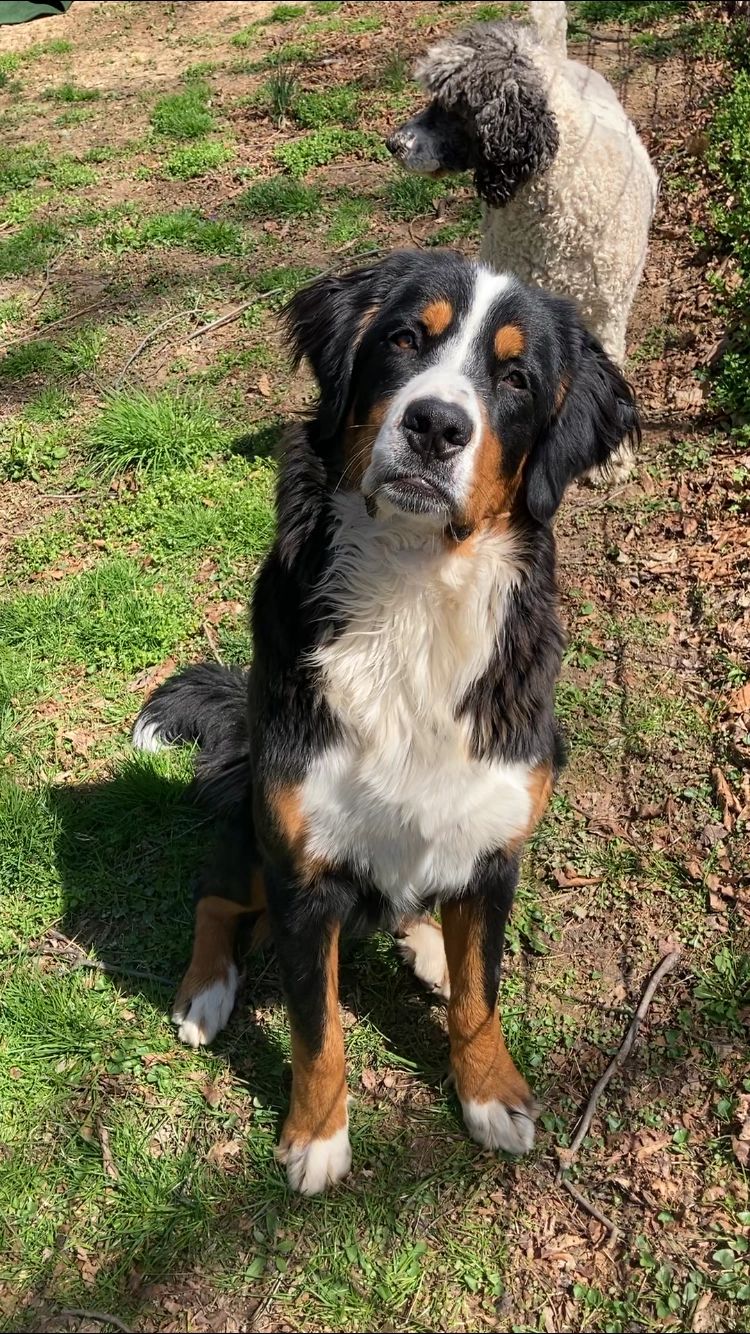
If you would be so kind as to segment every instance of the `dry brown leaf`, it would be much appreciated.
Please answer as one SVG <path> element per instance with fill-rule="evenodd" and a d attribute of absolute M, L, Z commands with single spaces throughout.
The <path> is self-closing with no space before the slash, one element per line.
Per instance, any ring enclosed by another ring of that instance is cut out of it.
<path fill-rule="evenodd" d="M 228 1161 L 238 1156 L 242 1151 L 242 1143 L 238 1140 L 229 1140 L 215 1143 L 208 1152 L 206 1160 L 210 1165 L 222 1170 L 226 1169 Z"/>
<path fill-rule="evenodd" d="M 272 393 L 272 389 L 269 377 L 267 373 L 263 373 L 259 378 L 257 386 L 258 392 L 265 397 L 270 397 Z"/>
<path fill-rule="evenodd" d="M 727 700 L 727 707 L 730 713 L 740 714 L 750 710 L 750 680 L 730 695 Z"/>
<path fill-rule="evenodd" d="M 136 693 L 142 690 L 153 690 L 170 676 L 176 667 L 176 659 L 170 657 L 162 663 L 141 673 L 136 679 L 129 684 L 127 688 L 130 693 Z"/>
<path fill-rule="evenodd" d="M 216 1081 L 208 1080 L 201 1085 L 200 1091 L 208 1104 L 208 1105 L 215 1109 L 220 1103 L 223 1095 L 223 1091 L 220 1085 Z"/>

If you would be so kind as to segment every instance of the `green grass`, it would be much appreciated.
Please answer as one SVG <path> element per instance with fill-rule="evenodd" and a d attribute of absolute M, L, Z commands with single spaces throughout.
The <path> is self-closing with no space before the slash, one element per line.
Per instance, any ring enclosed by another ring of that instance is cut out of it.
<path fill-rule="evenodd" d="M 376 134 L 333 128 L 323 128 L 274 148 L 273 156 L 293 177 L 302 178 L 313 168 L 327 165 L 343 156 L 360 156 L 367 160 L 385 160 L 387 152 L 380 138 Z"/>
<path fill-rule="evenodd" d="M 128 391 L 113 396 L 90 427 L 87 439 L 94 469 L 108 477 L 129 469 L 146 473 L 158 473 L 193 463 L 199 458 L 226 447 L 228 437 L 214 414 L 200 398 L 183 399 L 166 390 L 153 397 L 141 391 Z"/>
<path fill-rule="evenodd" d="M 18 594 L 0 603 L 0 637 L 7 648 L 35 656 L 50 668 L 76 663 L 87 669 L 108 668 L 131 672 L 159 659 L 193 628 L 195 620 L 188 597 L 176 589 L 168 591 L 160 587 L 158 577 L 143 570 L 138 562 L 120 556 L 101 563 L 97 568 L 67 580 L 64 586 L 45 591 Z"/>
<path fill-rule="evenodd" d="M 329 216 L 329 222 L 326 238 L 327 245 L 337 248 L 361 239 L 369 233 L 373 220 L 373 210 L 371 205 L 366 199 L 344 199 Z"/>
<path fill-rule="evenodd" d="M 345 85 L 326 91 L 301 92 L 294 98 L 292 106 L 294 118 L 301 127 L 307 129 L 314 129 L 320 126 L 339 125 L 350 127 L 356 125 L 359 117 L 359 107 L 360 89 L 355 85 Z"/>
<path fill-rule="evenodd" d="M 203 83 L 191 83 L 186 91 L 161 98 L 155 104 L 151 118 L 152 129 L 159 135 L 178 140 L 189 140 L 201 138 L 215 128 L 215 118 L 209 109 L 210 89 Z"/>
<path fill-rule="evenodd" d="M 255 219 L 283 219 L 313 216 L 319 213 L 322 207 L 320 194 L 316 189 L 284 176 L 276 176 L 260 182 L 253 186 L 237 198 L 236 206 L 243 215 Z"/>
<path fill-rule="evenodd" d="M 48 177 L 52 166 L 50 155 L 42 145 L 21 146 L 10 148 L 0 145 L 0 193 L 29 187 L 41 177 Z"/>
<path fill-rule="evenodd" d="M 95 101 L 99 99 L 101 95 L 97 89 L 79 87 L 69 81 L 47 89 L 45 95 L 48 99 L 59 102 L 76 104 Z"/>
<path fill-rule="evenodd" d="M 265 21 L 269 23 L 283 23 L 293 21 L 305 15 L 307 6 L 299 4 L 277 4 L 273 9 Z"/>
<path fill-rule="evenodd" d="M 30 222 L 20 228 L 12 235 L 5 238 L 0 237 L 0 277 L 22 276 L 44 267 L 64 237 L 57 224 L 49 222 Z"/>
<path fill-rule="evenodd" d="M 104 234 L 104 245 L 119 255 L 135 250 L 183 247 L 208 255 L 241 255 L 245 247 L 245 239 L 239 227 L 227 221 L 207 218 L 196 209 L 185 208 L 171 213 L 157 214 L 142 219 L 125 216 L 117 216 L 108 222 Z"/>
<path fill-rule="evenodd" d="M 52 377 L 56 376 L 74 377 L 95 368 L 103 346 L 105 336 L 102 330 L 95 328 L 83 328 L 67 338 L 56 341 L 41 338 L 22 343 L 9 350 L 0 362 L 0 378 L 10 382 L 32 376 Z"/>
<path fill-rule="evenodd" d="M 730 290 L 718 286 L 730 328 L 729 342 L 714 379 L 713 393 L 716 406 L 734 419 L 741 437 L 750 442 L 750 336 L 748 332 L 748 316 L 750 312 L 750 164 L 745 150 L 750 129 L 750 56 L 742 50 L 739 55 L 749 67 L 736 69 L 733 85 L 721 100 L 709 130 L 711 142 L 710 162 L 719 184 L 719 198 L 713 209 L 713 223 L 721 243 L 731 256 L 739 282 Z"/>
<path fill-rule="evenodd" d="M 231 160 L 234 154 L 230 146 L 215 140 L 195 141 L 197 142 L 175 150 L 166 161 L 165 168 L 166 174 L 174 179 L 191 180 L 205 176 Z"/>
<path fill-rule="evenodd" d="M 386 206 L 392 217 L 401 220 L 409 220 L 418 216 L 431 213 L 436 200 L 447 192 L 448 187 L 445 181 L 410 175 L 402 172 L 390 182 L 386 194 Z"/>

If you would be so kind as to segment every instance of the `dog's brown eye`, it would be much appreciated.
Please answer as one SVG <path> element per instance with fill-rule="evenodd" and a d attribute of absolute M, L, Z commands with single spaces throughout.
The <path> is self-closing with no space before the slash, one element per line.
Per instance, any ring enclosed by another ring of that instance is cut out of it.
<path fill-rule="evenodd" d="M 509 368 L 501 373 L 501 382 L 513 388 L 523 390 L 528 388 L 528 382 L 524 373 L 516 368 Z"/>
<path fill-rule="evenodd" d="M 390 335 L 390 340 L 398 349 L 412 351 L 417 349 L 417 340 L 415 335 L 408 329 L 402 329 L 396 331 Z"/>

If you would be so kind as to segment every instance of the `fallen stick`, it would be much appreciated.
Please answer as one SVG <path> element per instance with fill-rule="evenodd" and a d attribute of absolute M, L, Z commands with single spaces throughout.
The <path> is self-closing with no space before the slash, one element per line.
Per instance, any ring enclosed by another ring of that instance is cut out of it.
<path fill-rule="evenodd" d="M 619 1235 L 616 1225 L 570 1182 L 566 1177 L 562 1175 L 559 1182 L 576 1203 L 605 1227 L 609 1232 L 612 1240 L 616 1240 Z"/>
<path fill-rule="evenodd" d="M 569 1169 L 590 1127 L 601 1095 L 615 1074 L 624 1064 L 635 1042 L 641 1023 L 649 1008 L 657 988 L 663 977 L 673 969 L 681 955 L 680 949 L 676 948 L 665 955 L 650 975 L 633 1018 L 620 1047 L 595 1085 L 590 1096 L 576 1133 L 570 1147 L 558 1149 L 559 1168 L 558 1181 L 562 1180 L 565 1172 Z"/>
<path fill-rule="evenodd" d="M 177 321 L 195 314 L 195 310 L 191 309 L 187 311 L 179 311 L 147 333 L 127 360 L 114 381 L 115 387 L 119 386 L 126 373 L 148 345 L 159 333 Z"/>
<path fill-rule="evenodd" d="M 103 1324 L 108 1324 L 125 1334 L 131 1334 L 130 1328 L 116 1316 L 105 1312 L 99 1312 L 88 1309 L 70 1309 L 59 1310 L 57 1314 L 59 1318 L 74 1318 L 88 1320 Z"/>

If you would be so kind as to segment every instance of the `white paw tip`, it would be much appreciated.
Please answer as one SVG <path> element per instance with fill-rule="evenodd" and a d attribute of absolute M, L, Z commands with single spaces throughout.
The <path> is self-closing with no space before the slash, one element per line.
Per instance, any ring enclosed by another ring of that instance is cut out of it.
<path fill-rule="evenodd" d="M 526 1107 L 509 1107 L 497 1100 L 481 1103 L 471 1100 L 462 1103 L 465 1124 L 472 1138 L 487 1149 L 500 1150 L 519 1155 L 530 1151 L 534 1144 L 536 1107 L 532 1104 Z"/>
<path fill-rule="evenodd" d="M 134 748 L 145 752 L 156 753 L 165 748 L 166 744 L 158 723 L 149 719 L 147 711 L 139 716 L 134 725 L 131 740 Z"/>
<path fill-rule="evenodd" d="M 194 1048 L 210 1043 L 220 1030 L 226 1026 L 234 1006 L 238 985 L 238 972 L 235 965 L 231 964 L 225 978 L 217 981 L 190 997 L 186 1005 L 177 1005 L 172 1015 L 172 1020 L 177 1025 L 179 1041 Z"/>
<path fill-rule="evenodd" d="M 450 985 L 442 931 L 437 925 L 424 921 L 413 923 L 396 942 L 401 955 L 413 970 L 416 977 L 423 985 L 436 994 L 448 1000 L 450 996 Z"/>
<path fill-rule="evenodd" d="M 293 1144 L 277 1151 L 277 1159 L 285 1164 L 290 1188 L 302 1194 L 310 1196 L 321 1193 L 329 1186 L 335 1184 L 347 1175 L 351 1166 L 352 1156 L 347 1125 L 327 1139 L 315 1139 L 304 1145 Z"/>

